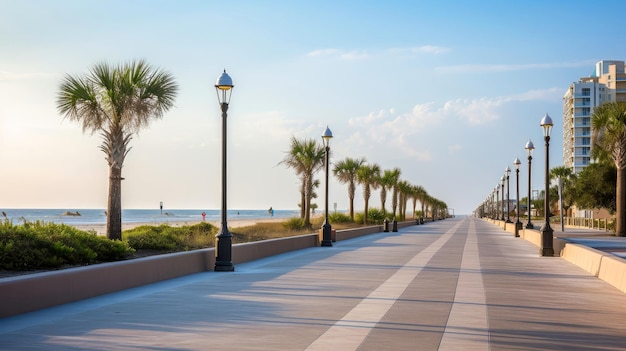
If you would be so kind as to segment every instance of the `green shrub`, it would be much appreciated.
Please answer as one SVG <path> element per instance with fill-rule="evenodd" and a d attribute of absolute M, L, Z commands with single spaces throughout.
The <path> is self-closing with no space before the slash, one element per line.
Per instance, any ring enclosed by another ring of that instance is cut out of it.
<path fill-rule="evenodd" d="M 294 217 L 290 218 L 284 222 L 283 223 L 283 227 L 288 230 L 295 231 L 306 229 L 307 229 L 307 226 L 305 226 L 304 219 L 302 219 L 298 217 Z"/>
<path fill-rule="evenodd" d="M 33 222 L 24 221 L 23 225 L 14 225 L 6 220 L 0 227 L 0 269 L 15 270 L 24 270 L 44 268 L 58 268 L 64 265 L 81 265 L 99 262 L 120 260 L 135 251 L 125 243 L 120 241 L 112 241 L 104 237 L 99 236 L 93 231 L 83 231 L 64 224 L 47 223 L 39 221 Z"/>
<path fill-rule="evenodd" d="M 368 211 L 368 219 L 367 224 L 382 224 L 384 220 L 387 216 L 387 214 L 381 210 L 377 208 L 369 208 Z M 355 213 L 355 220 L 353 220 L 357 223 L 363 223 L 364 221 L 364 213 L 362 212 L 358 212 L 360 213 Z"/>
<path fill-rule="evenodd" d="M 334 223 L 348 223 L 352 222 L 352 219 L 347 215 L 343 213 L 339 212 L 332 212 L 334 213 L 329 213 L 329 220 L 331 224 Z"/>
<path fill-rule="evenodd" d="M 140 226 L 123 232 L 123 240 L 127 241 L 129 246 L 135 249 L 144 249 L 164 251 L 171 251 L 188 250 L 214 246 L 214 237 L 217 232 L 217 228 L 209 223 L 202 222 L 191 226 L 172 227 L 166 224 L 155 226 Z"/>

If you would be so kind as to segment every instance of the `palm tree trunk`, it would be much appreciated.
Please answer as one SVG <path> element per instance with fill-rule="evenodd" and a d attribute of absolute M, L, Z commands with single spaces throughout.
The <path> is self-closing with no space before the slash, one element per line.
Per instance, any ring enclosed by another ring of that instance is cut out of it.
<path fill-rule="evenodd" d="M 355 192 L 356 188 L 353 182 L 351 180 L 349 187 L 349 214 L 352 221 L 354 221 L 354 204 Z"/>
<path fill-rule="evenodd" d="M 300 218 L 303 219 L 305 218 L 306 204 L 306 180 L 304 179 L 302 180 L 301 193 L 300 213 Z"/>
<path fill-rule="evenodd" d="M 365 207 L 364 216 L 364 224 L 367 225 L 368 221 L 368 208 L 369 198 L 365 198 L 364 201 L 364 209 Z"/>
<path fill-rule="evenodd" d="M 113 166 L 110 166 L 109 193 L 108 198 L 107 221 L 107 237 L 112 240 L 122 240 L 122 218 L 121 195 L 121 182 L 123 178 L 121 176 L 121 168 Z"/>
<path fill-rule="evenodd" d="M 386 190 L 385 186 L 381 186 L 380 196 L 381 200 L 381 205 L 383 214 L 386 214 L 386 211 L 385 206 L 387 190 Z"/>
<path fill-rule="evenodd" d="M 616 199 L 616 214 L 617 218 L 616 225 L 616 236 L 626 236 L 626 173 L 623 168 L 619 167 L 617 169 Z"/>

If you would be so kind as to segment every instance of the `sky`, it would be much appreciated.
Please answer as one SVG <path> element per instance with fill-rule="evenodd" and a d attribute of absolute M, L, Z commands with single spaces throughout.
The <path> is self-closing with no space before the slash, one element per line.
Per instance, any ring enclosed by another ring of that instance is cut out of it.
<path fill-rule="evenodd" d="M 626 2 L 609 0 L 593 6 L 587 1 L 573 0 L 564 5 L 556 1 L 503 2 L 499 1 L 299 1 L 19 0 L 0 0 L 0 208 L 107 208 L 108 170 L 99 135 L 84 134 L 80 126 L 63 118 L 56 108 L 56 98 L 64 76 L 86 74 L 95 64 L 106 62 L 115 65 L 139 59 L 169 72 L 180 86 L 174 107 L 133 138 L 123 169 L 122 207 L 156 210 L 162 200 L 166 209 L 221 209 L 221 117 L 214 85 L 224 68 L 235 83 L 228 113 L 227 203 L 229 209 L 298 209 L 300 179 L 280 162 L 289 150 L 291 138 L 319 140 L 327 125 L 332 130 L 331 163 L 350 157 L 362 157 L 384 169 L 400 168 L 402 180 L 421 186 L 432 196 L 446 203 L 454 214 L 469 214 L 494 190 L 508 165 L 512 170 L 514 158 L 521 158 L 520 198 L 527 194 L 528 166 L 524 146 L 530 138 L 536 146 L 531 176 L 533 189 L 544 189 L 545 149 L 540 120 L 548 112 L 555 124 L 550 143 L 550 167 L 562 165 L 562 97 L 571 83 L 592 74 L 597 60 L 626 60 L 623 42 L 626 32 L 609 14 L 626 10 Z M 348 210 L 348 187 L 332 178 L 329 184 L 329 207 Z M 316 201 L 323 210 L 324 173 L 317 174 L 321 184 Z M 360 185 L 355 198 L 355 211 L 363 211 L 364 203 Z M 380 207 L 379 191 L 373 191 L 369 207 Z M 515 199 L 515 176 L 512 172 L 510 198 Z"/>

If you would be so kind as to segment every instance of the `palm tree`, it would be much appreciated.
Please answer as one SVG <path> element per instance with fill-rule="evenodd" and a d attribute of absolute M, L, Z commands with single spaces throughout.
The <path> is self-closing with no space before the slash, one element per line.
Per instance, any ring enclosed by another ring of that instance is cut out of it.
<path fill-rule="evenodd" d="M 394 172 L 397 170 L 397 177 L 394 178 L 395 182 L 392 185 L 392 210 L 393 218 L 396 218 L 396 214 L 398 203 L 398 184 L 401 173 L 400 169 L 396 168 L 395 167 Z"/>
<path fill-rule="evenodd" d="M 57 99 L 57 110 L 66 118 L 81 125 L 84 132 L 99 133 L 103 140 L 100 149 L 105 153 L 109 168 L 109 189 L 107 213 L 107 236 L 111 239 L 121 239 L 122 224 L 121 191 L 122 170 L 125 157 L 131 149 L 129 145 L 133 135 L 149 125 L 151 120 L 161 118 L 173 105 L 178 89 L 172 75 L 160 69 L 155 69 L 142 59 L 113 67 L 105 63 L 96 64 L 87 74 L 79 76 L 66 75 L 60 87 Z"/>
<path fill-rule="evenodd" d="M 357 171 L 357 182 L 363 186 L 364 208 L 364 224 L 367 224 L 367 220 L 369 200 L 371 196 L 371 189 L 377 189 L 378 185 L 377 180 L 380 176 L 380 167 L 376 164 L 362 164 Z"/>
<path fill-rule="evenodd" d="M 416 219 L 416 205 L 417 201 L 423 199 L 423 198 L 426 194 L 426 192 L 422 186 L 416 185 L 413 188 L 412 192 L 413 198 L 413 218 Z M 422 204 L 422 212 L 423 210 L 423 202 Z"/>
<path fill-rule="evenodd" d="M 400 220 L 405 220 L 407 203 L 408 198 L 410 197 L 411 187 L 410 183 L 404 180 L 397 182 L 399 211 L 398 216 Z"/>
<path fill-rule="evenodd" d="M 301 180 L 301 185 L 300 189 L 301 195 L 301 201 L 300 205 L 301 213 L 301 219 L 303 219 L 305 227 L 310 227 L 311 201 L 313 197 L 315 185 L 314 174 L 324 167 L 325 153 L 325 148 L 314 141 L 313 139 L 299 140 L 292 136 L 290 150 L 287 155 L 280 163 L 287 165 L 288 168 L 293 168 Z"/>
<path fill-rule="evenodd" d="M 596 108 L 593 113 L 591 122 L 593 131 L 592 140 L 592 155 L 596 158 L 603 160 L 611 160 L 617 169 L 616 194 L 616 236 L 626 236 L 626 174 L 624 171 L 626 168 L 626 102 L 613 102 L 603 104 Z"/>
<path fill-rule="evenodd" d="M 359 158 L 355 159 L 347 157 L 346 159 L 336 162 L 333 171 L 333 173 L 341 183 L 348 183 L 349 207 L 349 214 L 351 219 L 354 220 L 354 200 L 356 188 L 357 172 L 360 167 L 366 162 L 366 158 Z"/>
<path fill-rule="evenodd" d="M 422 218 L 426 218 L 426 203 L 429 197 L 428 193 L 426 191 L 423 187 L 419 186 L 418 187 L 416 195 L 420 202 L 421 206 L 421 216 Z"/>
<path fill-rule="evenodd" d="M 563 202 L 563 208 L 567 214 L 567 212 L 571 206 L 574 198 L 573 193 L 573 184 L 577 177 L 573 172 L 572 168 L 564 166 L 559 166 L 551 169 L 549 175 L 551 180 L 555 178 L 561 180 L 562 184 L 561 194 Z M 550 199 L 555 199 L 554 203 L 558 203 L 558 185 L 557 188 L 557 196 L 554 197 L 550 196 Z"/>
<path fill-rule="evenodd" d="M 393 188 L 398 181 L 401 172 L 399 168 L 395 168 L 391 170 L 385 170 L 378 181 L 378 184 L 381 186 L 380 195 L 382 211 L 386 214 L 386 210 L 385 206 L 387 195 L 387 190 Z"/>

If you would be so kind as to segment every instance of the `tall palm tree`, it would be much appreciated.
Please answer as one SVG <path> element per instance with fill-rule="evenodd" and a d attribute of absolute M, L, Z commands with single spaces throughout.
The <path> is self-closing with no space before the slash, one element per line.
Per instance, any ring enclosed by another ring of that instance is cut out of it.
<path fill-rule="evenodd" d="M 416 219 L 416 209 L 417 201 L 421 199 L 425 195 L 425 191 L 423 187 L 419 185 L 414 185 L 412 190 L 413 208 L 413 219 Z"/>
<path fill-rule="evenodd" d="M 121 239 L 122 224 L 121 191 L 122 169 L 125 158 L 130 150 L 129 144 L 134 134 L 148 126 L 152 119 L 161 118 L 173 105 L 178 89 L 173 76 L 163 70 L 154 68 L 143 60 L 139 60 L 115 66 L 104 63 L 96 64 L 87 74 L 76 76 L 66 75 L 60 86 L 57 98 L 57 110 L 66 118 L 81 125 L 84 132 L 99 133 L 103 140 L 100 149 L 105 153 L 109 168 L 109 189 L 107 213 L 107 236 L 111 239 Z"/>
<path fill-rule="evenodd" d="M 421 188 L 417 195 L 421 204 L 421 208 L 422 218 L 427 218 L 426 213 L 426 203 L 429 197 L 429 196 L 425 189 L 421 187 L 419 188 Z"/>
<path fill-rule="evenodd" d="M 301 185 L 300 189 L 301 195 L 301 201 L 300 205 L 301 211 L 301 217 L 304 221 L 305 226 L 310 227 L 311 203 L 313 196 L 316 183 L 314 177 L 315 173 L 324 167 L 325 154 L 325 150 L 323 146 L 318 144 L 312 139 L 307 139 L 301 140 L 292 136 L 290 150 L 280 164 L 285 164 L 289 168 L 293 168 L 301 180 Z"/>
<path fill-rule="evenodd" d="M 612 161 L 617 169 L 616 194 L 616 236 L 626 236 L 626 126 L 626 102 L 613 102 L 603 104 L 596 108 L 593 113 L 591 122 L 593 131 L 592 138 L 592 155 L 602 160 L 608 160 Z"/>
<path fill-rule="evenodd" d="M 398 204 L 398 184 L 401 173 L 400 169 L 396 168 L 394 168 L 394 182 L 391 187 L 392 189 L 392 210 L 393 218 L 395 218 Z M 395 172 L 397 169 L 397 177 L 395 177 Z"/>
<path fill-rule="evenodd" d="M 410 196 L 411 189 L 411 184 L 404 180 L 397 182 L 399 211 L 398 215 L 400 220 L 405 220 L 406 212 L 407 201 Z"/>
<path fill-rule="evenodd" d="M 348 183 L 349 207 L 349 214 L 351 219 L 354 220 L 354 200 L 356 188 L 357 174 L 358 169 L 366 162 L 366 158 L 357 158 L 355 159 L 347 157 L 349 158 L 336 162 L 333 171 L 333 173 L 341 183 Z"/>
<path fill-rule="evenodd" d="M 367 224 L 367 219 L 369 203 L 369 200 L 371 196 L 371 189 L 377 189 L 378 185 L 377 181 L 380 176 L 380 169 L 379 165 L 375 164 L 362 164 L 357 171 L 357 182 L 363 186 L 364 208 L 364 224 Z"/>
<path fill-rule="evenodd" d="M 386 209 L 385 207 L 387 195 L 387 189 L 393 189 L 394 185 L 398 182 L 401 171 L 397 168 L 395 168 L 391 170 L 385 170 L 378 181 L 381 189 L 380 191 L 380 195 L 382 211 L 386 214 Z"/>

